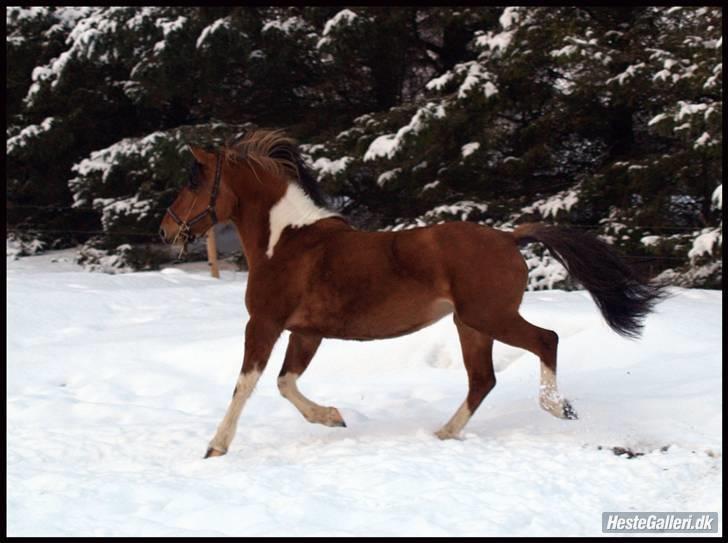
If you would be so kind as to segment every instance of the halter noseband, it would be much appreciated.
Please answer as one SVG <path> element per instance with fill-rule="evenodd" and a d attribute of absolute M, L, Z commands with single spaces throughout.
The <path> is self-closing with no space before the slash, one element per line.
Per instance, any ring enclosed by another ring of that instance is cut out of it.
<path fill-rule="evenodd" d="M 221 179 L 221 170 L 222 162 L 220 153 L 216 153 L 216 162 L 215 175 L 209 203 L 207 208 L 189 220 L 181 220 L 171 208 L 167 208 L 166 212 L 180 228 L 178 236 L 181 236 L 185 244 L 195 238 L 191 233 L 191 227 L 198 222 L 209 215 L 213 226 L 218 223 L 215 209 L 216 201 L 219 190 Z"/>

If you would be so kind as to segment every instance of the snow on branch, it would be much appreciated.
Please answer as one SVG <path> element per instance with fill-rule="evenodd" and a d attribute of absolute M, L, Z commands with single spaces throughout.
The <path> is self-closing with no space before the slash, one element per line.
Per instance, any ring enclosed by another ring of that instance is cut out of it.
<path fill-rule="evenodd" d="M 430 102 L 418 110 L 407 125 L 400 128 L 396 134 L 386 134 L 375 139 L 370 145 L 364 155 L 363 160 L 368 161 L 383 157 L 391 159 L 400 149 L 406 137 L 419 133 L 431 120 L 445 118 L 445 109 L 443 105 Z"/>

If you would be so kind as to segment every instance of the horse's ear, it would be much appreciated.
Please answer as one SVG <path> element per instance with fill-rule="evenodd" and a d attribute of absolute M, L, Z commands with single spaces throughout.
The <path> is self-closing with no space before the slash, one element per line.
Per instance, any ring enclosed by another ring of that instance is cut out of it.
<path fill-rule="evenodd" d="M 196 161 L 202 164 L 207 164 L 215 162 L 215 155 L 203 149 L 203 148 L 190 145 L 187 146 L 194 157 Z"/>

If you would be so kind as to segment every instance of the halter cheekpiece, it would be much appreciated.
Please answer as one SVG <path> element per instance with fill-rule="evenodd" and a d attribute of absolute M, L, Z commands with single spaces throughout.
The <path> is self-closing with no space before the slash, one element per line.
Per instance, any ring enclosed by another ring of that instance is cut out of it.
<path fill-rule="evenodd" d="M 221 179 L 222 158 L 221 153 L 216 153 L 216 163 L 214 180 L 209 203 L 206 209 L 199 213 L 189 220 L 181 220 L 178 216 L 171 208 L 167 208 L 166 212 L 180 228 L 179 237 L 180 235 L 185 243 L 194 240 L 195 236 L 191 232 L 191 227 L 209 215 L 213 226 L 218 223 L 215 207 L 216 201 L 219 190 Z"/>

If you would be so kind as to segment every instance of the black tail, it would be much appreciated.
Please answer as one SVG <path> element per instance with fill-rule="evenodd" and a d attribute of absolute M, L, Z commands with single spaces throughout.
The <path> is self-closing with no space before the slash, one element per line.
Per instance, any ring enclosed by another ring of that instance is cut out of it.
<path fill-rule="evenodd" d="M 636 271 L 630 267 L 615 249 L 591 234 L 578 231 L 535 223 L 531 223 L 518 226 L 513 233 L 520 246 L 534 240 L 543 243 L 574 278 L 588 290 L 609 326 L 620 335 L 637 339 L 642 332 L 644 318 L 653 308 L 656 303 L 667 296 L 664 286 L 647 281 L 638 275 Z"/>

